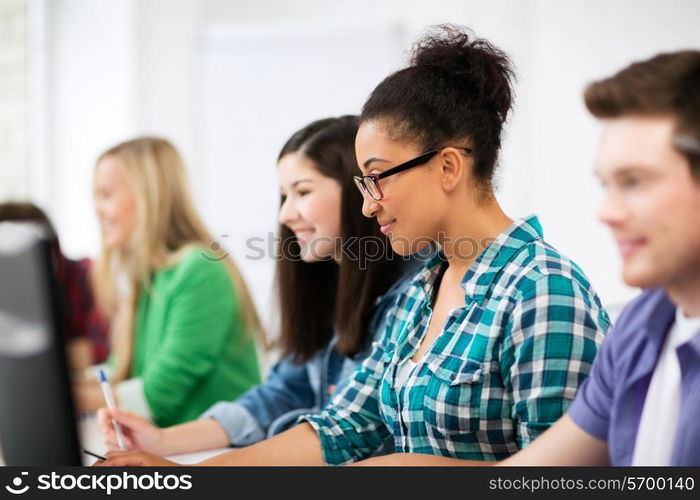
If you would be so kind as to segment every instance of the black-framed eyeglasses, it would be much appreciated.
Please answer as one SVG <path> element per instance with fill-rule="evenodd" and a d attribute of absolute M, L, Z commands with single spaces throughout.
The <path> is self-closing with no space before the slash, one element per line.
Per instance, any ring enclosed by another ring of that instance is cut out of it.
<path fill-rule="evenodd" d="M 683 153 L 689 155 L 694 156 L 700 158 L 700 140 L 687 135 L 677 134 L 673 138 L 673 142 L 676 148 Z"/>
<path fill-rule="evenodd" d="M 379 180 L 421 165 L 425 164 L 436 155 L 444 148 L 428 151 L 415 158 L 394 167 L 384 172 L 375 175 L 353 176 L 356 185 L 363 195 L 368 195 L 373 199 L 379 202 L 383 197 L 383 193 L 379 185 Z M 457 148 L 462 149 L 471 155 L 472 149 L 464 147 Z"/>

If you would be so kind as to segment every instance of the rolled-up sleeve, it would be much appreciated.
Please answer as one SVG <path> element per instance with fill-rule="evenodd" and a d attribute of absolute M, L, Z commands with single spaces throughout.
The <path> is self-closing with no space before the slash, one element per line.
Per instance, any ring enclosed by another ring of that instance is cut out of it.
<path fill-rule="evenodd" d="M 516 444 L 522 449 L 558 420 L 567 410 L 574 398 L 579 387 L 591 371 L 594 359 L 610 323 L 607 315 L 599 303 L 591 302 L 591 296 L 568 278 L 558 275 L 545 275 L 532 283 L 515 304 L 505 336 L 500 363 L 506 389 L 512 398 L 511 415 L 516 425 Z"/>
<path fill-rule="evenodd" d="M 311 414 L 300 416 L 299 421 L 307 421 L 317 433 L 321 441 L 325 462 L 331 465 L 339 465 L 368 457 L 381 446 L 390 433 L 381 416 L 379 405 L 379 387 L 386 365 L 386 349 L 390 339 L 390 328 L 387 328 L 380 340 L 373 343 L 371 353 L 351 376 L 344 388 L 337 392 L 327 407 L 320 414 Z"/>
<path fill-rule="evenodd" d="M 239 446 L 247 446 L 265 439 L 265 432 L 253 415 L 243 406 L 235 401 L 223 401 L 215 404 L 201 415 L 200 419 L 211 418 L 217 421 L 227 434 L 232 445 Z"/>
<path fill-rule="evenodd" d="M 265 383 L 250 389 L 235 401 L 219 402 L 203 414 L 200 418 L 214 418 L 227 433 L 232 444 L 239 446 L 246 446 L 265 439 L 270 427 L 277 418 L 289 412 L 300 409 L 311 409 L 315 402 L 315 395 L 308 376 L 306 363 L 296 363 L 288 358 L 275 364 L 271 370 Z"/>
<path fill-rule="evenodd" d="M 615 361 L 616 357 L 614 353 L 618 330 L 614 327 L 603 344 L 593 365 L 590 377 L 586 379 L 580 388 L 568 413 L 569 417 L 584 431 L 601 440 L 608 441 L 608 433 L 610 418 L 610 411 L 613 405 L 613 389 L 615 385 L 616 375 Z"/>

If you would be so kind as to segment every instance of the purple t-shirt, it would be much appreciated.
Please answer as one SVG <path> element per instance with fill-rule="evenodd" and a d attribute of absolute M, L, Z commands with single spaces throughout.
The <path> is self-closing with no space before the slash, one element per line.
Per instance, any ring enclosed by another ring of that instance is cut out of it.
<path fill-rule="evenodd" d="M 631 464 L 641 416 L 650 382 L 665 339 L 674 321 L 676 307 L 670 300 L 663 289 L 648 290 L 627 306 L 605 339 L 597 356 L 590 375 L 582 384 L 568 414 L 579 427 L 590 434 L 607 442 L 612 465 L 627 466 Z M 700 371 L 700 331 L 687 342 L 679 346 L 677 351 L 681 372 L 681 404 L 676 435 L 667 437 L 674 440 L 670 465 L 685 466 L 700 466 Z"/>

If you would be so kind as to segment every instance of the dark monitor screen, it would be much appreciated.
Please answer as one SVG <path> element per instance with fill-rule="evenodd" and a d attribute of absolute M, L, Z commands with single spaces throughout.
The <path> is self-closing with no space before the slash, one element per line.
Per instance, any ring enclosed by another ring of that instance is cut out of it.
<path fill-rule="evenodd" d="M 0 226 L 0 440 L 6 465 L 81 465 L 75 416 L 69 379 L 60 316 L 62 312 L 58 306 L 58 291 L 53 272 L 49 245 L 43 237 L 40 226 L 35 224 L 2 222 Z"/>

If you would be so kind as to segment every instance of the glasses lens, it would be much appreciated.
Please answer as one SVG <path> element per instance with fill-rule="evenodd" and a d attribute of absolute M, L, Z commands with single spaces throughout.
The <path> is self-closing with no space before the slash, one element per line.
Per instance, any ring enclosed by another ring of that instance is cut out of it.
<path fill-rule="evenodd" d="M 382 196 L 378 186 L 374 178 L 369 177 L 364 179 L 367 190 L 371 197 L 376 200 L 380 200 Z"/>
<path fill-rule="evenodd" d="M 366 190 L 363 183 L 362 178 L 357 176 L 354 176 L 353 178 L 356 185 L 358 189 L 364 197 Z"/>
<path fill-rule="evenodd" d="M 382 197 L 378 187 L 373 178 L 369 177 L 364 178 L 359 176 L 353 176 L 353 179 L 357 187 L 363 196 L 368 195 L 376 200 L 380 200 Z"/>

